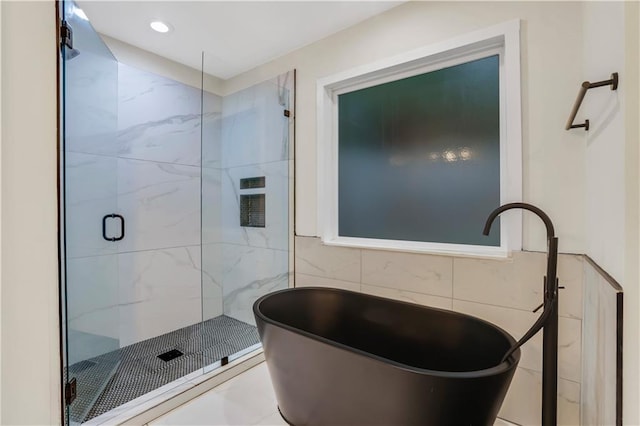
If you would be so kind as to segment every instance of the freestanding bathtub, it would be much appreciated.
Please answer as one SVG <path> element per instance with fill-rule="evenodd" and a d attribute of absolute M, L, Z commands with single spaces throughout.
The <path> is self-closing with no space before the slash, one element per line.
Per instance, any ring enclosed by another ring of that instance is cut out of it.
<path fill-rule="evenodd" d="M 343 290 L 322 288 L 294 288 L 268 294 L 255 302 L 253 309 L 280 412 L 285 420 L 291 425 L 382 425 L 391 426 L 416 425 L 451 426 L 472 425 L 493 425 L 520 358 L 519 348 L 504 363 L 500 361 L 515 340 L 503 330 L 487 322 L 467 315 Z"/>

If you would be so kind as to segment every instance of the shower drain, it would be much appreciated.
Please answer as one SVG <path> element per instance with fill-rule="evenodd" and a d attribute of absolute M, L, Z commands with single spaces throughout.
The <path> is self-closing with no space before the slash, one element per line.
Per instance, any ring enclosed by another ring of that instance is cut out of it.
<path fill-rule="evenodd" d="M 160 358 L 162 361 L 166 362 L 170 361 L 174 359 L 183 355 L 183 353 L 176 349 L 174 349 L 167 352 L 161 354 L 156 357 Z"/>

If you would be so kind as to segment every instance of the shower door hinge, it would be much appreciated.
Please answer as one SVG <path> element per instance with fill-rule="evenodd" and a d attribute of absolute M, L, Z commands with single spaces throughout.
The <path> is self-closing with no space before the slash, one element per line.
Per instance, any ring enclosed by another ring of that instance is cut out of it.
<path fill-rule="evenodd" d="M 66 405 L 70 405 L 76 399 L 77 395 L 77 383 L 76 378 L 72 378 L 70 381 L 65 384 L 65 394 L 64 396 Z"/>
<path fill-rule="evenodd" d="M 73 49 L 73 32 L 71 28 L 66 21 L 62 21 L 60 29 L 60 40 L 61 46 L 64 46 L 70 49 Z"/>

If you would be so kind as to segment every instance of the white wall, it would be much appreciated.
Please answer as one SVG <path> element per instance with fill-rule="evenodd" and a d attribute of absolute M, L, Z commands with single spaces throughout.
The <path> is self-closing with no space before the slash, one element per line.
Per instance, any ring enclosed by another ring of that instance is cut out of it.
<path fill-rule="evenodd" d="M 2 99 L 2 42 L 2 7 L 0 4 L 0 99 Z M 0 241 L 2 241 L 2 194 L 1 190 L 2 186 L 2 150 L 0 149 Z M 0 308 L 2 305 L 2 254 L 1 243 L 0 246 Z M 2 146 L 2 102 L 0 102 L 0 147 Z M 0 423 L 2 419 L 2 383 L 0 379 Z M 0 337 L 0 373 L 2 370 L 1 368 L 2 364 L 2 340 Z M 2 322 L 0 314 L 0 331 Z"/>
<path fill-rule="evenodd" d="M 640 187 L 637 167 L 626 167 L 630 175 L 627 181 L 627 187 L 630 198 L 634 198 L 634 210 L 628 214 L 627 221 L 630 225 L 628 231 L 626 256 L 627 260 L 627 268 L 631 270 L 626 273 L 627 286 L 626 304 L 627 320 L 624 331 L 625 359 L 627 359 L 625 374 L 629 377 L 624 393 L 623 403 L 626 408 L 624 414 L 630 422 L 640 423 L 640 358 L 640 349 L 637 337 L 640 329 L 640 273 L 638 269 L 640 264 L 640 210 L 637 203 L 640 198 Z M 640 49 L 640 4 L 634 3 L 625 4 L 626 9 L 625 18 L 625 28 L 627 40 L 627 54 L 636 60 L 628 61 L 625 65 L 625 74 L 630 76 L 627 89 L 630 93 L 630 98 L 635 100 L 634 104 L 629 103 L 626 112 L 626 122 L 628 146 L 636 149 L 635 161 L 640 164 L 638 145 L 640 138 L 640 79 L 640 60 L 638 56 Z M 628 248 L 629 244 L 633 245 L 633 249 Z"/>
<path fill-rule="evenodd" d="M 586 137 L 585 202 L 585 239 L 586 243 L 585 252 L 589 255 L 615 278 L 622 282 L 624 276 L 625 204 L 625 168 L 620 166 L 625 163 L 625 130 L 624 126 L 625 86 L 629 77 L 623 73 L 625 60 L 625 43 L 623 31 L 611 31 L 611 28 L 620 28 L 624 26 L 624 3 L 610 2 L 606 3 L 594 2 L 584 4 L 583 79 L 591 82 L 608 79 L 612 72 L 617 71 L 621 75 L 620 90 L 612 91 L 607 87 L 588 91 L 576 121 L 582 122 L 584 118 L 590 119 L 590 130 L 586 132 L 579 130 L 572 130 Z M 578 85 L 574 87 L 577 94 Z"/>
<path fill-rule="evenodd" d="M 2 386 L 2 424 L 55 424 L 60 422 L 60 394 L 57 239 L 57 211 L 56 188 L 57 183 L 56 146 L 57 135 L 56 68 L 56 26 L 54 1 L 41 2 L 2 2 L 2 141 L 2 298 L 1 314 L 2 322 L 2 370 L 0 375 Z"/>
<path fill-rule="evenodd" d="M 639 328 L 638 245 L 638 113 L 638 4 L 618 2 L 588 2 L 583 5 L 584 38 L 583 43 L 584 80 L 593 81 L 608 79 L 612 72 L 619 72 L 620 82 L 617 92 L 607 88 L 591 89 L 587 95 L 578 118 L 590 118 L 590 132 L 583 132 L 586 144 L 585 193 L 585 253 L 621 283 L 624 289 L 624 328 L 623 363 L 624 385 L 623 418 L 625 424 L 640 424 L 638 369 L 639 350 L 637 336 Z"/>
<path fill-rule="evenodd" d="M 582 76 L 582 34 L 581 3 L 558 3 L 414 2 L 409 2 L 362 23 L 247 72 L 225 83 L 225 92 L 232 92 L 292 68 L 298 70 L 296 171 L 296 229 L 298 235 L 314 236 L 319 234 L 316 228 L 316 115 L 315 94 L 317 78 L 512 19 L 522 19 L 522 67 L 524 200 L 538 205 L 552 217 L 559 234 L 561 252 L 577 253 L 584 252 L 583 206 L 584 202 L 584 135 L 564 131 L 564 126 Z M 524 227 L 524 248 L 532 250 L 546 250 L 545 233 L 537 218 L 525 214 Z"/>
<path fill-rule="evenodd" d="M 624 75 L 627 76 L 625 84 L 622 88 L 625 98 L 625 160 L 626 217 L 625 260 L 625 275 L 622 283 L 625 290 L 624 319 L 624 365 L 623 414 L 625 424 L 640 424 L 640 343 L 637 338 L 640 331 L 640 241 L 638 237 L 640 230 L 640 208 L 639 199 L 640 183 L 639 160 L 640 150 L 639 144 L 640 138 L 640 92 L 640 4 L 636 2 L 625 3 L 624 29 L 625 33 L 625 54 Z"/>

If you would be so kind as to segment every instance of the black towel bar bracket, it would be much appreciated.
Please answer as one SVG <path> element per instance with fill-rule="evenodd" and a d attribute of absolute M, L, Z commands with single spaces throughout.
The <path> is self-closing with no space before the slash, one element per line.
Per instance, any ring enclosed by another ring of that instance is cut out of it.
<path fill-rule="evenodd" d="M 617 90 L 618 86 L 618 73 L 616 72 L 611 75 L 611 79 L 592 83 L 588 81 L 583 82 L 566 125 L 565 129 L 568 130 L 575 128 L 584 128 L 587 132 L 589 129 L 589 121 L 587 118 L 583 124 L 574 124 L 574 120 L 588 89 L 606 86 L 611 86 L 611 90 Z"/>

